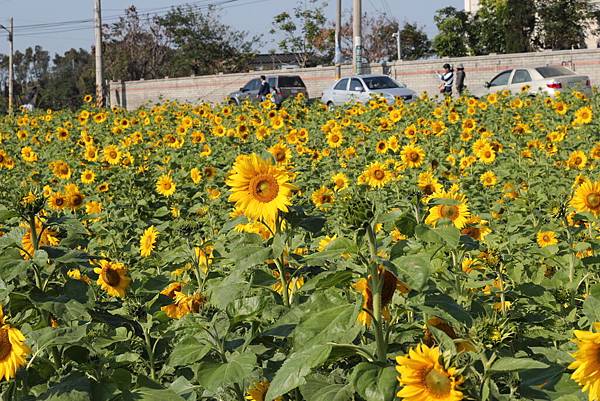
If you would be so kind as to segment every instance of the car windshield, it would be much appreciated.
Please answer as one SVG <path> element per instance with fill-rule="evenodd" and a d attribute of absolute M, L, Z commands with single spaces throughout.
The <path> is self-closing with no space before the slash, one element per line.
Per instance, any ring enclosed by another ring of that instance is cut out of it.
<path fill-rule="evenodd" d="M 546 66 L 548 67 L 544 67 L 536 68 L 536 69 L 540 74 L 544 78 L 556 77 L 559 76 L 572 75 L 575 73 L 570 70 L 564 67 L 558 67 Z"/>
<path fill-rule="evenodd" d="M 293 87 L 304 88 L 305 86 L 302 80 L 299 76 L 280 76 L 279 79 L 279 87 Z"/>
<path fill-rule="evenodd" d="M 386 76 L 379 76 L 375 77 L 370 77 L 362 78 L 368 88 L 372 90 L 387 89 L 397 88 L 400 87 L 395 81 L 390 78 Z"/>

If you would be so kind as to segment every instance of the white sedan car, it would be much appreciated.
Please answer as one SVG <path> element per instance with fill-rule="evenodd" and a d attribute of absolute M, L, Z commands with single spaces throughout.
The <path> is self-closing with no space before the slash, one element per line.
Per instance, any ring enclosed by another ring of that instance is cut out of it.
<path fill-rule="evenodd" d="M 397 98 L 402 98 L 406 103 L 417 99 L 417 93 L 386 75 L 357 75 L 340 79 L 330 88 L 324 91 L 321 98 L 321 102 L 331 107 L 342 105 L 349 102 L 356 102 L 365 103 L 377 96 L 382 97 L 386 100 L 388 104 L 393 104 Z"/>
<path fill-rule="evenodd" d="M 529 88 L 527 90 L 530 95 L 541 94 L 546 94 L 550 96 L 554 96 L 556 91 L 575 90 L 579 90 L 587 95 L 591 95 L 591 86 L 589 77 L 586 75 L 579 75 L 572 71 L 562 66 L 544 66 L 546 67 L 528 68 L 518 68 L 504 71 L 498 74 L 490 81 L 485 83 L 486 93 L 498 92 L 504 90 L 509 90 L 513 93 L 519 93 L 525 85 Z"/>

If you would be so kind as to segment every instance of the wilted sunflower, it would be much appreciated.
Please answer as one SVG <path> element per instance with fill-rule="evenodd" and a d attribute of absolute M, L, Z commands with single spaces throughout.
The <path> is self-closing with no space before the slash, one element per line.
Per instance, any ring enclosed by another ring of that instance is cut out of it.
<path fill-rule="evenodd" d="M 383 317 L 388 321 L 390 317 L 387 305 L 392 301 L 396 288 L 405 293 L 408 292 L 408 287 L 403 283 L 397 279 L 395 275 L 387 270 L 380 268 L 380 278 L 383 282 L 381 293 L 381 304 Z M 363 300 L 362 310 L 359 314 L 357 320 L 365 326 L 370 326 L 372 320 L 373 308 L 373 297 L 370 285 L 371 275 L 367 278 L 362 278 L 353 284 L 353 288 L 357 291 L 361 293 Z"/>
<path fill-rule="evenodd" d="M 43 227 L 43 221 L 39 217 L 35 217 L 35 229 L 38 242 L 38 247 L 47 245 L 52 246 L 56 246 L 60 242 L 57 232 L 47 227 Z M 23 223 L 20 226 L 27 229 L 21 240 L 21 245 L 24 251 L 21 251 L 21 255 L 26 259 L 29 259 L 29 255 L 34 255 L 34 245 L 32 241 L 31 229 L 29 224 Z"/>
<path fill-rule="evenodd" d="M 539 231 L 537 234 L 536 238 L 537 242 L 540 247 L 546 247 L 552 245 L 554 245 L 558 243 L 558 239 L 556 237 L 556 233 L 553 231 Z"/>
<path fill-rule="evenodd" d="M 154 249 L 155 242 L 159 232 L 154 226 L 150 226 L 150 227 L 146 229 L 140 239 L 140 255 L 143 257 L 151 256 L 150 255 Z"/>
<path fill-rule="evenodd" d="M 197 168 L 192 168 L 190 171 L 190 177 L 192 180 L 194 184 L 198 184 L 201 181 L 202 177 L 202 176 L 199 169 Z"/>
<path fill-rule="evenodd" d="M 414 145 L 405 145 L 401 151 L 401 157 L 404 164 L 408 167 L 412 168 L 416 168 L 422 165 L 424 161 L 425 157 L 425 152 L 421 147 Z"/>
<path fill-rule="evenodd" d="M 463 393 L 456 389 L 462 382 L 462 378 L 456 373 L 456 369 L 453 367 L 446 369 L 440 361 L 441 356 L 439 347 L 434 347 L 430 348 L 424 344 L 420 344 L 415 348 L 410 349 L 408 356 L 398 356 L 396 359 L 397 365 L 396 369 L 399 374 L 398 379 L 402 388 L 397 394 L 398 397 L 408 401 L 459 401 L 463 399 Z"/>
<path fill-rule="evenodd" d="M 279 212 L 287 212 L 290 204 L 292 192 L 295 188 L 289 181 L 290 177 L 288 172 L 282 168 L 271 165 L 268 161 L 261 158 L 255 154 L 238 156 L 226 181 L 227 185 L 231 188 L 230 202 L 235 202 L 235 207 L 251 219 L 264 221 L 268 223 L 274 222 Z"/>
<path fill-rule="evenodd" d="M 466 221 L 464 228 L 461 229 L 461 234 L 466 235 L 478 241 L 484 241 L 486 236 L 492 231 L 488 226 L 488 221 L 481 219 L 479 216 L 473 215 Z"/>
<path fill-rule="evenodd" d="M 600 323 L 597 322 L 593 324 L 593 331 L 574 330 L 575 337 L 572 341 L 577 345 L 577 351 L 571 355 L 576 360 L 570 364 L 568 368 L 576 370 L 572 373 L 571 378 L 581 386 L 583 392 L 588 392 L 589 401 L 600 400 L 600 332 Z"/>
<path fill-rule="evenodd" d="M 265 396 L 269 388 L 270 382 L 266 380 L 258 382 L 251 386 L 247 391 L 245 399 L 251 401 L 265 401 Z M 276 401 L 283 401 L 283 397 L 278 397 L 273 400 Z"/>
<path fill-rule="evenodd" d="M 126 290 L 129 286 L 131 280 L 127 275 L 127 269 L 124 263 L 105 260 L 100 260 L 99 263 L 100 267 L 94 268 L 94 272 L 99 275 L 97 280 L 97 284 L 110 295 L 123 298 Z"/>
<path fill-rule="evenodd" d="M 156 190 L 159 194 L 167 197 L 171 196 L 175 193 L 176 189 L 176 185 L 172 178 L 168 175 L 161 175 L 157 181 L 156 186 Z"/>
<path fill-rule="evenodd" d="M 190 296 L 189 296 L 182 292 L 182 284 L 177 282 L 171 284 L 160 293 L 173 299 L 173 304 L 167 305 L 160 308 L 169 317 L 173 319 L 179 319 L 190 313 L 197 313 L 202 305 L 205 301 L 204 297 L 199 293 L 196 293 Z"/>
<path fill-rule="evenodd" d="M 429 214 L 424 223 L 434 226 L 442 219 L 450 220 L 456 228 L 461 229 L 464 227 L 470 215 L 469 209 L 467 204 L 467 200 L 465 196 L 451 191 L 445 191 L 443 190 L 433 194 L 430 199 L 438 199 L 440 203 L 429 210 Z"/>
<path fill-rule="evenodd" d="M 5 317 L 1 307 L 0 308 L 0 379 L 4 379 L 9 380 L 15 377 L 18 369 L 25 365 L 27 355 L 31 354 L 31 350 L 25 343 L 25 338 L 21 332 L 21 331 L 5 323 Z"/>
<path fill-rule="evenodd" d="M 570 204 L 573 207 L 579 212 L 590 212 L 596 217 L 600 216 L 600 181 L 593 182 L 588 180 L 577 188 Z"/>

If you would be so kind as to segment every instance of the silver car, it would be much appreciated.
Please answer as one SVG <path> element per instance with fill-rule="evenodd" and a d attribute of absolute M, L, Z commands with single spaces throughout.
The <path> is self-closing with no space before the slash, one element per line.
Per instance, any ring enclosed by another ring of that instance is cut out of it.
<path fill-rule="evenodd" d="M 490 81 L 485 83 L 486 93 L 498 92 L 504 90 L 508 90 L 513 93 L 520 93 L 525 85 L 528 87 L 527 91 L 530 95 L 543 94 L 554 96 L 556 91 L 575 90 L 579 90 L 587 95 L 591 95 L 591 91 L 590 78 L 586 75 L 579 75 L 567 68 L 560 66 L 545 66 L 534 68 L 518 68 L 504 71 L 498 74 Z"/>
<path fill-rule="evenodd" d="M 406 102 L 410 102 L 417 99 L 417 93 L 386 75 L 369 75 L 358 75 L 340 79 L 330 88 L 324 91 L 321 98 L 321 102 L 327 105 L 331 108 L 337 106 L 350 102 L 356 102 L 365 103 L 377 96 L 382 97 L 386 100 L 388 104 L 393 104 L 397 98 L 401 98 Z"/>

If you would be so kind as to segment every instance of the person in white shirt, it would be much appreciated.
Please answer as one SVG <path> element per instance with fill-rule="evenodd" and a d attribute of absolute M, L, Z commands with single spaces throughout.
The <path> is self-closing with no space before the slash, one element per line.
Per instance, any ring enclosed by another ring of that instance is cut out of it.
<path fill-rule="evenodd" d="M 452 89 L 454 82 L 454 73 L 452 68 L 450 64 L 447 63 L 443 65 L 444 73 L 437 72 L 437 75 L 441 82 L 439 89 L 441 93 L 447 96 L 452 96 Z"/>

